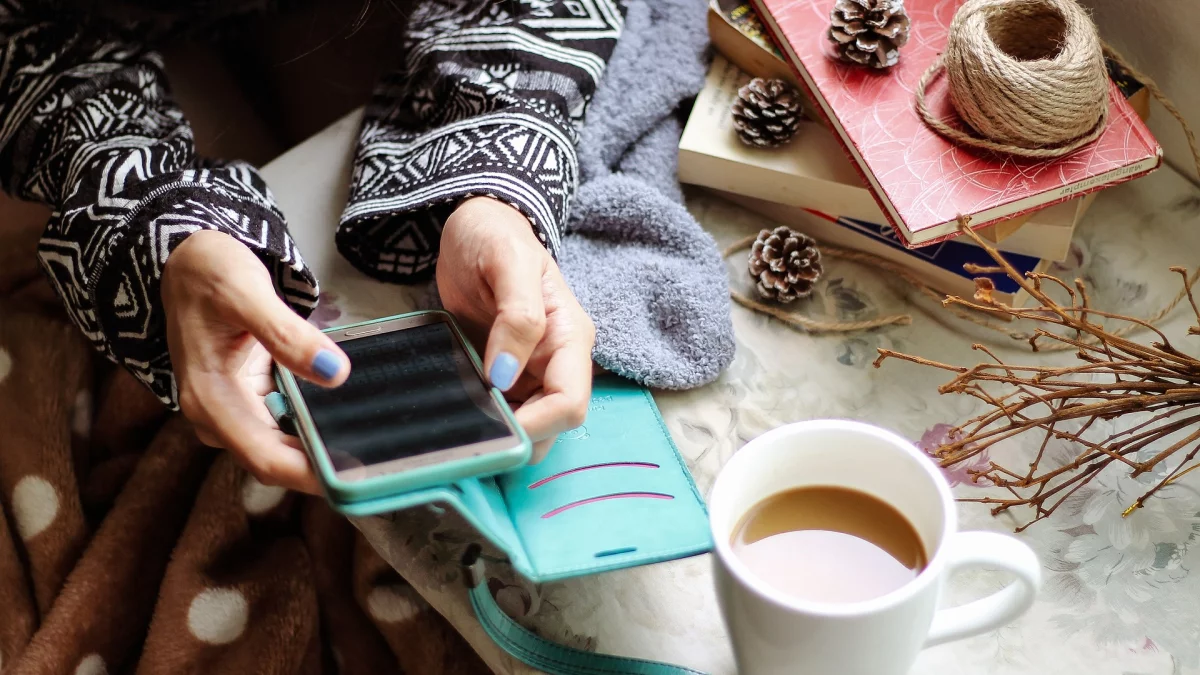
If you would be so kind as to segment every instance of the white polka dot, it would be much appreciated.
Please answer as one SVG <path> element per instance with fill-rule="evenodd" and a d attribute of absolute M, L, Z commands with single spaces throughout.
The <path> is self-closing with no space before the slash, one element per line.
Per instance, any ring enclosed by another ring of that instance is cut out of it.
<path fill-rule="evenodd" d="M 244 631 L 248 618 L 248 604 L 244 596 L 240 591 L 232 589 L 207 589 L 197 594 L 190 605 L 188 613 L 188 628 L 195 637 L 204 642 L 216 645 L 225 644 L 236 640 Z"/>
<path fill-rule="evenodd" d="M 91 654 L 82 659 L 74 672 L 74 675 L 107 675 L 108 671 L 102 657 L 97 654 Z"/>
<path fill-rule="evenodd" d="M 245 510 L 252 515 L 263 515 L 280 504 L 286 493 L 286 489 L 282 487 L 264 485 L 252 476 L 247 475 L 243 483 L 242 492 L 242 499 Z"/>
<path fill-rule="evenodd" d="M 12 365 L 12 359 L 8 352 L 2 348 L 0 348 L 0 381 L 2 381 L 8 376 L 11 371 Z"/>
<path fill-rule="evenodd" d="M 72 430 L 75 435 L 84 439 L 89 438 L 92 424 L 92 399 L 90 391 L 85 389 L 78 392 L 73 405 L 72 424 Z"/>
<path fill-rule="evenodd" d="M 388 623 L 396 623 L 408 620 L 415 616 L 423 609 L 424 601 L 410 586 L 392 585 L 374 587 L 367 596 L 368 611 L 377 620 Z"/>
<path fill-rule="evenodd" d="M 59 499 L 53 486 L 43 478 L 31 475 L 23 478 L 13 487 L 12 498 L 12 510 L 17 529 L 22 539 L 27 541 L 45 530 L 55 519 L 59 506 Z"/>

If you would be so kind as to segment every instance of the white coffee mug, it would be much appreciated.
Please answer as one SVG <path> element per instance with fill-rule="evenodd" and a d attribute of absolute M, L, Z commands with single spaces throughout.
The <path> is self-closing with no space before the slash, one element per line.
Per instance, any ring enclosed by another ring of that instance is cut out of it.
<path fill-rule="evenodd" d="M 1041 567 L 1034 551 L 1013 537 L 989 532 L 957 532 L 956 507 L 948 484 L 937 466 L 914 445 L 897 435 L 869 425 L 850 421 L 824 420 L 790 424 L 762 435 L 739 450 L 722 469 L 711 492 L 709 507 L 715 547 L 714 564 L 718 597 L 732 641 L 740 675 L 900 675 L 908 671 L 921 648 L 993 630 L 1015 619 L 1031 606 L 1041 582 Z M 876 599 L 847 603 L 817 603 L 785 595 L 754 575 L 732 550 L 731 540 L 743 516 L 764 498 L 786 490 L 810 485 L 844 487 L 866 492 L 892 505 L 910 521 L 920 536 L 928 554 L 928 565 L 909 583 Z M 977 566 L 1004 569 L 1016 579 L 994 594 L 952 609 L 936 609 L 946 578 L 960 568 Z"/>

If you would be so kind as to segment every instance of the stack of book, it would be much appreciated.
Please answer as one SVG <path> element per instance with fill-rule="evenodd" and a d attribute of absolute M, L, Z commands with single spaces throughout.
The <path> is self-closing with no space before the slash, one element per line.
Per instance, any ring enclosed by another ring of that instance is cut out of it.
<path fill-rule="evenodd" d="M 705 85 L 697 99 L 680 142 L 680 181 L 705 187 L 771 221 L 786 224 L 832 244 L 866 251 L 906 266 L 932 287 L 951 294 L 971 295 L 975 276 L 964 271 L 964 264 L 992 265 L 991 259 L 967 237 L 957 236 L 955 214 L 971 215 L 983 237 L 993 243 L 1019 271 L 1036 271 L 1068 256 L 1073 232 L 1100 189 L 1148 172 L 1158 165 L 1162 153 L 1142 122 L 1148 114 L 1149 96 L 1144 87 L 1112 64 L 1114 121 L 1095 147 L 1058 160 L 1016 160 L 948 147 L 911 112 L 911 90 L 903 80 L 920 76 L 930 55 L 904 51 L 901 65 L 885 76 L 896 80 L 891 103 L 877 81 L 870 81 L 872 99 L 850 90 L 857 69 L 835 63 L 823 53 L 824 29 L 807 11 L 827 14 L 827 4 L 818 0 L 758 0 L 759 7 L 741 0 L 710 0 L 709 29 L 717 51 Z M 728 111 L 740 88 L 753 77 L 786 78 L 809 96 L 808 117 L 790 144 L 776 149 L 751 148 L 739 142 Z M 1018 286 L 1004 276 L 994 276 L 998 300 L 1021 304 Z M 950 115 L 947 97 L 930 91 L 934 109 Z M 909 0 L 909 15 L 921 14 L 923 0 Z M 914 16 L 914 24 L 936 31 L 931 18 L 920 24 Z M 786 13 L 791 23 L 774 21 Z M 871 127 L 888 124 L 882 132 Z"/>

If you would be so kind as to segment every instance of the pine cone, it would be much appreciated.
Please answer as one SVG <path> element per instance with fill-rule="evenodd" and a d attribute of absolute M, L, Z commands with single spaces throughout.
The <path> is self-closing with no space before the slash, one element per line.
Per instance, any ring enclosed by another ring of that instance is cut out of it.
<path fill-rule="evenodd" d="M 802 117 L 801 96 L 788 82 L 778 79 L 755 78 L 740 89 L 731 109 L 733 124 L 742 142 L 748 145 L 760 147 L 777 147 L 787 142 L 794 136 Z"/>
<path fill-rule="evenodd" d="M 752 246 L 748 265 L 751 276 L 756 279 L 758 292 L 765 298 L 785 303 L 810 295 L 823 270 L 820 260 L 820 253 L 813 238 L 780 225 L 773 230 L 762 230 Z"/>
<path fill-rule="evenodd" d="M 903 0 L 838 0 L 831 14 L 830 38 L 836 45 L 836 49 L 841 59 L 845 61 L 876 68 L 887 68 L 898 62 L 900 49 L 908 41 L 910 21 L 903 4 Z"/>

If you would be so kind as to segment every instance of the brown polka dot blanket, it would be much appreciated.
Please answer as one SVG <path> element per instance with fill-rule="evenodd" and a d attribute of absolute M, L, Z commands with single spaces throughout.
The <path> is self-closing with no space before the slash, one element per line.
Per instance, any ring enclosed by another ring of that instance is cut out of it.
<path fill-rule="evenodd" d="M 94 357 L 83 336 L 70 324 L 35 265 L 34 249 L 44 219 L 29 211 L 30 227 L 0 226 L 0 675 L 184 674 L 189 673 L 287 674 L 358 673 L 464 674 L 489 672 L 459 634 L 382 560 L 351 525 L 321 502 L 260 484 L 237 467 L 226 454 L 199 445 L 185 419 L 170 415 L 132 376 Z"/>

